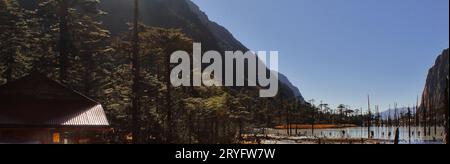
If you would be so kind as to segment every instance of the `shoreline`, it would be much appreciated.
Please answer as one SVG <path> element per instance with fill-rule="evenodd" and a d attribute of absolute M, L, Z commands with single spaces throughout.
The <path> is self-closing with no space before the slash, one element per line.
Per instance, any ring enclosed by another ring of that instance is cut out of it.
<path fill-rule="evenodd" d="M 394 144 L 394 140 L 384 139 L 380 139 L 358 138 L 338 138 L 316 137 L 300 137 L 276 136 L 269 135 L 265 136 L 255 136 L 251 137 L 247 136 L 245 140 L 238 143 L 241 144 Z M 429 141 L 415 142 L 409 143 L 405 140 L 401 140 L 399 144 L 443 144 L 442 142 L 436 141 Z"/>
<path fill-rule="evenodd" d="M 361 127 L 353 124 L 315 124 L 314 127 L 314 129 L 337 129 L 344 128 Z M 312 127 L 312 125 L 310 124 L 292 124 L 291 126 L 290 124 L 290 129 L 311 129 Z M 288 129 L 288 126 L 286 125 L 277 125 L 279 126 L 275 126 L 274 129 Z"/>

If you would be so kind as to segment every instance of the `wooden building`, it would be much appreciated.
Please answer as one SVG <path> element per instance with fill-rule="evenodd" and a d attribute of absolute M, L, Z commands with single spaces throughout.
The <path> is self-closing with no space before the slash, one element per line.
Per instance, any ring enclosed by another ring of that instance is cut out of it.
<path fill-rule="evenodd" d="M 73 144 L 96 143 L 104 143 L 104 134 L 110 130 L 107 118 L 101 104 L 75 91 L 70 89 L 59 83 L 37 73 L 32 74 L 2 86 L 0 86 L 0 143 L 19 143 L 42 144 Z"/>

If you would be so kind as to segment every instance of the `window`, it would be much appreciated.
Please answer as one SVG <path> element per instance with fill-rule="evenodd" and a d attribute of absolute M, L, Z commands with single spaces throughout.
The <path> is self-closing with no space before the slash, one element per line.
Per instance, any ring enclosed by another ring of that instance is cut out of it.
<path fill-rule="evenodd" d="M 52 138 L 53 143 L 60 143 L 60 133 L 53 133 Z"/>

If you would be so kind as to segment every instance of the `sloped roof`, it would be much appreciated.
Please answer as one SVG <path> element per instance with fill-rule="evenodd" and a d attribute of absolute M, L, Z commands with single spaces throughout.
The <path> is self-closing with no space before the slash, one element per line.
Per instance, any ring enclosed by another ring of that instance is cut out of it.
<path fill-rule="evenodd" d="M 32 73 L 32 74 L 2 86 L 0 86 L 0 127 L 13 127 L 15 126 L 38 127 L 104 127 L 109 126 L 104 110 L 100 104 L 85 96 L 73 90 L 67 88 L 61 84 L 50 79 L 38 73 Z"/>

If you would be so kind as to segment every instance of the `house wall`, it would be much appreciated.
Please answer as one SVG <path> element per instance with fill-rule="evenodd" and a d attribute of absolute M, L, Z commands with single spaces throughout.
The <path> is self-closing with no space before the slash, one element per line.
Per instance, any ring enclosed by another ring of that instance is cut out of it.
<path fill-rule="evenodd" d="M 41 144 L 50 144 L 51 142 L 51 132 L 47 129 L 0 129 L 0 143 L 20 143 Z"/>
<path fill-rule="evenodd" d="M 6 143 L 31 144 L 80 144 L 101 143 L 105 142 L 102 137 L 104 132 L 94 131 L 87 131 L 80 129 L 70 129 L 72 130 L 64 129 L 41 129 L 21 128 L 17 128 L 1 129 L 0 127 L 0 144 L 3 143 L 8 144 Z"/>

